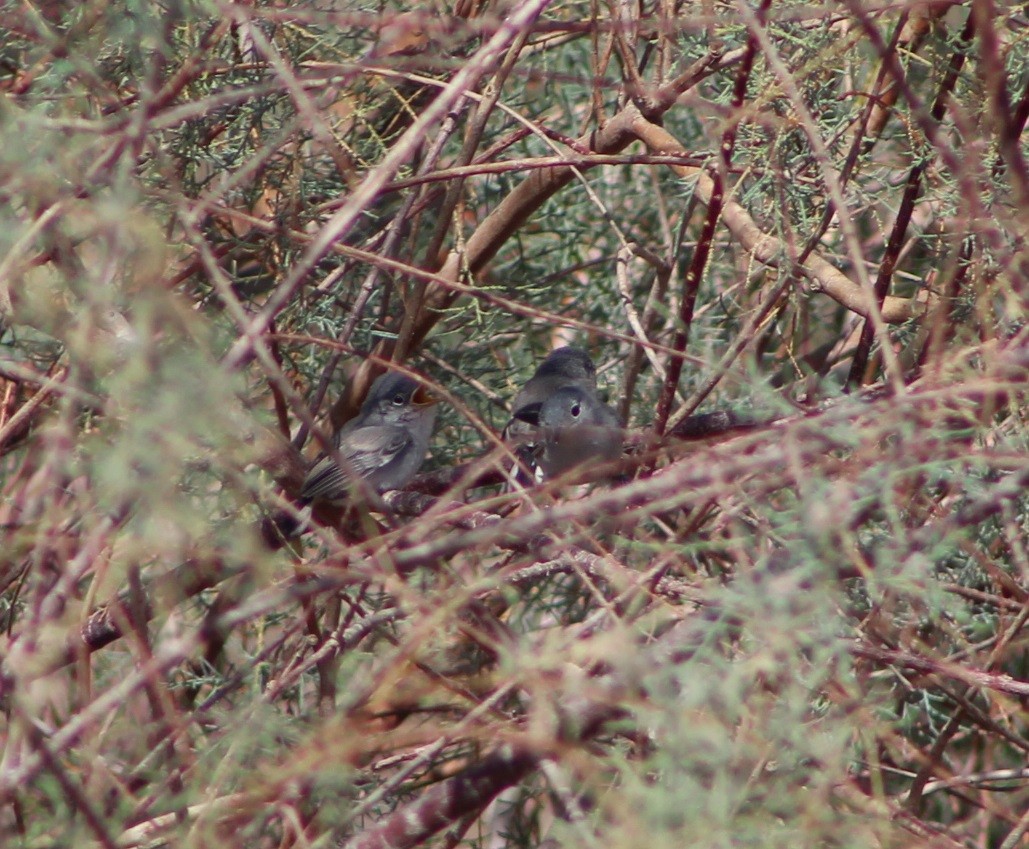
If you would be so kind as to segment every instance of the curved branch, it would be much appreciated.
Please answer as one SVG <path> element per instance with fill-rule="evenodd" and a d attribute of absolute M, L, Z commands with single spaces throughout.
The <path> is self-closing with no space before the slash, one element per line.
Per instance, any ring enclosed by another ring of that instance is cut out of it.
<path fill-rule="evenodd" d="M 794 270 L 806 277 L 812 292 L 823 292 L 851 311 L 868 318 L 874 306 L 868 293 L 828 261 L 816 253 L 812 253 L 805 262 Z M 787 253 L 782 241 L 762 231 L 747 211 L 739 204 L 731 200 L 725 200 L 722 210 L 722 220 L 744 249 L 752 253 L 756 260 L 773 267 L 780 267 Z M 684 148 L 668 131 L 638 114 L 633 122 L 633 133 L 653 151 L 669 154 L 686 154 Z M 913 299 L 887 297 L 882 304 L 882 318 L 888 323 L 900 323 L 923 314 L 927 308 L 926 304 Z M 709 203 L 715 193 L 715 181 L 700 168 L 672 164 L 672 169 L 682 177 L 696 180 L 696 192 L 704 204 Z"/>

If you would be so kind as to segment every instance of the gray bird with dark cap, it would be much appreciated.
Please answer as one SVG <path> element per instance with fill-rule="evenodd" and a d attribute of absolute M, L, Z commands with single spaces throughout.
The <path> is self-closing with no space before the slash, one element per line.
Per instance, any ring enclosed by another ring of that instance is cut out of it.
<path fill-rule="evenodd" d="M 505 429 L 505 435 L 513 438 L 532 434 L 533 427 L 519 417 L 519 413 L 538 411 L 542 403 L 556 390 L 567 387 L 573 387 L 596 392 L 596 368 L 590 357 L 584 350 L 570 345 L 553 350 L 540 364 L 533 375 L 516 395 L 513 404 L 513 418 Z"/>
<path fill-rule="evenodd" d="M 412 479 L 424 462 L 436 417 L 437 401 L 419 382 L 403 374 L 389 372 L 376 379 L 358 415 L 343 426 L 335 435 L 336 455 L 323 456 L 310 470 L 299 494 L 302 503 L 323 502 L 334 503 L 344 501 L 359 481 L 376 493 L 401 488 Z"/>
<path fill-rule="evenodd" d="M 536 461 L 545 480 L 554 479 L 577 467 L 587 464 L 613 463 L 621 457 L 623 439 L 622 424 L 616 411 L 603 402 L 593 390 L 570 386 L 560 388 L 548 396 L 537 409 L 524 408 L 517 414 L 521 420 L 538 428 Z"/>
<path fill-rule="evenodd" d="M 543 402 L 555 392 L 563 388 L 577 388 L 591 392 L 596 392 L 596 367 L 587 352 L 574 346 L 565 346 L 554 350 L 540 363 L 533 375 L 516 395 L 512 406 L 513 415 L 503 432 L 503 439 L 511 445 L 521 464 L 531 468 L 534 464 L 534 457 L 537 452 L 537 427 L 530 423 L 537 418 Z M 531 482 L 523 473 L 517 471 L 515 476 L 521 484 L 525 485 Z"/>

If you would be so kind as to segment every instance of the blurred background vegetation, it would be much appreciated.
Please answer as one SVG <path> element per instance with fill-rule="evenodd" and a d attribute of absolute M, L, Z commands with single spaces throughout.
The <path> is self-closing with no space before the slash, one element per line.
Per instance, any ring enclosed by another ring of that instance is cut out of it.
<path fill-rule="evenodd" d="M 1029 517 L 1026 401 L 1029 280 L 1029 20 L 1015 3 L 572 2 L 108 2 L 48 0 L 0 6 L 0 800 L 4 846 L 489 847 L 1029 847 Z M 276 552 L 261 541 L 261 521 L 289 505 L 309 464 L 389 360 L 428 376 L 446 399 L 424 474 L 369 534 L 327 526 Z M 484 464 L 518 388 L 552 347 L 572 343 L 590 350 L 606 397 L 626 415 L 632 474 L 618 483 L 502 496 Z"/>

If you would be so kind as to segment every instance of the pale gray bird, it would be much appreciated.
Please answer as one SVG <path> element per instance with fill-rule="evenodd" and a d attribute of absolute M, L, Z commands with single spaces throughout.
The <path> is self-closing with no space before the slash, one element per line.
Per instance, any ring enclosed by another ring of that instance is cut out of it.
<path fill-rule="evenodd" d="M 504 432 L 505 438 L 514 441 L 529 436 L 534 432 L 534 428 L 518 415 L 523 412 L 529 413 L 538 412 L 542 403 L 556 390 L 566 387 L 574 387 L 590 391 L 596 391 L 596 368 L 590 357 L 584 350 L 571 346 L 566 346 L 554 350 L 540 363 L 533 375 L 516 395 L 512 407 L 514 413 Z"/>
<path fill-rule="evenodd" d="M 337 432 L 334 439 L 341 466 L 332 455 L 321 458 L 308 473 L 300 493 L 301 503 L 344 501 L 358 479 L 376 493 L 401 488 L 413 478 L 425 459 L 437 412 L 437 401 L 415 380 L 399 373 L 387 372 L 374 382 L 360 412 Z"/>
<path fill-rule="evenodd" d="M 513 416 L 503 431 L 503 438 L 512 448 L 519 461 L 511 475 L 522 485 L 529 485 L 531 480 L 522 469 L 534 467 L 539 447 L 537 443 L 537 427 L 531 423 L 536 419 L 543 402 L 556 391 L 563 388 L 578 388 L 592 392 L 596 392 L 596 367 L 588 354 L 582 349 L 572 346 L 566 346 L 554 350 L 540 363 L 533 375 L 519 391 L 513 402 Z"/>
<path fill-rule="evenodd" d="M 535 459 L 545 479 L 553 479 L 576 467 L 589 463 L 599 464 L 613 462 L 621 457 L 623 439 L 622 424 L 616 411 L 600 400 L 595 391 L 571 386 L 561 388 L 550 394 L 536 410 L 524 408 L 517 414 L 521 420 L 538 427 L 538 447 Z"/>

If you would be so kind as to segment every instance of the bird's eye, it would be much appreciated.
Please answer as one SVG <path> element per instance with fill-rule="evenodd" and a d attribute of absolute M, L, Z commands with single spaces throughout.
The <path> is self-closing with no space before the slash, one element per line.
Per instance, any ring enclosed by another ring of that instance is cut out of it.
<path fill-rule="evenodd" d="M 580 415 L 581 409 L 579 404 L 575 402 L 572 406 L 570 411 L 572 416 L 577 418 Z"/>
<path fill-rule="evenodd" d="M 405 402 L 404 394 L 398 393 L 393 396 L 392 403 L 397 406 L 402 406 Z"/>

